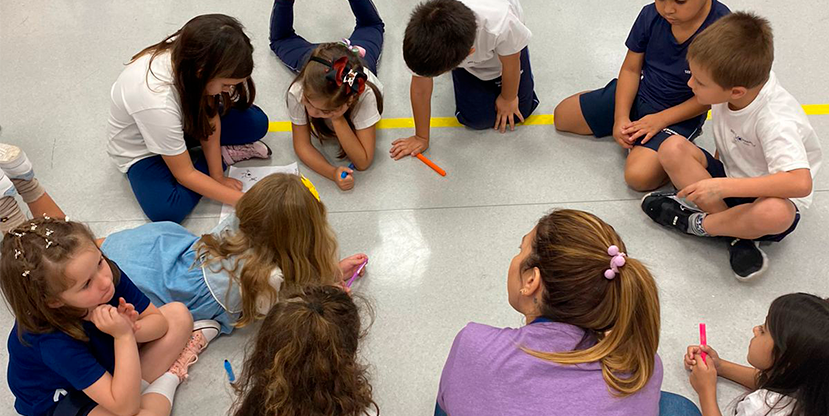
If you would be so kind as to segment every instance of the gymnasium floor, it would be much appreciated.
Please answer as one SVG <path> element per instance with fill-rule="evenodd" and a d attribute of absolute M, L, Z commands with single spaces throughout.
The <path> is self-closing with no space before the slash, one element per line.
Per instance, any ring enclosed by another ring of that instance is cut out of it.
<path fill-rule="evenodd" d="M 434 128 L 428 156 L 449 173 L 444 179 L 411 157 L 395 162 L 387 156 L 391 141 L 411 135 L 412 129 L 380 129 L 376 157 L 369 171 L 357 173 L 355 190 L 346 193 L 303 166 L 300 170 L 315 183 L 330 212 L 329 219 L 338 234 L 342 256 L 364 251 L 370 258 L 367 276 L 355 288 L 374 302 L 377 316 L 361 352 L 371 365 L 376 398 L 383 415 L 426 415 L 432 413 L 441 370 L 455 334 L 469 321 L 501 326 L 521 326 L 521 316 L 506 303 L 506 269 L 522 238 L 540 216 L 553 208 L 567 207 L 591 211 L 616 227 L 628 245 L 628 254 L 647 263 L 659 284 L 662 309 L 661 355 L 665 366 L 663 389 L 696 398 L 680 361 L 686 346 L 697 341 L 697 323 L 707 322 L 709 342 L 724 357 L 744 363 L 752 326 L 763 321 L 771 300 L 782 294 L 799 290 L 829 296 L 825 235 L 829 229 L 829 168 L 824 166 L 816 181 L 813 208 L 806 213 L 796 233 L 780 244 L 764 247 L 772 262 L 769 272 L 755 282 L 742 284 L 733 279 L 724 243 L 683 236 L 657 226 L 639 210 L 641 194 L 627 189 L 622 178 L 624 155 L 615 142 L 558 134 L 544 117 L 541 125 L 524 126 L 511 133 L 477 132 L 455 127 Z M 0 140 L 22 146 L 33 161 L 37 175 L 72 219 L 87 222 L 99 236 L 147 222 L 126 181 L 104 153 L 110 87 L 133 53 L 175 31 L 193 15 L 221 12 L 241 19 L 255 46 L 257 101 L 274 122 L 288 120 L 284 97 L 293 75 L 279 63 L 268 47 L 270 1 L 143 1 L 3 0 L 0 4 Z M 558 101 L 575 92 L 600 87 L 617 74 L 625 52 L 624 40 L 644 1 L 570 0 L 522 0 L 533 37 L 530 48 L 540 106 L 535 114 L 550 115 Z M 731 10 L 750 8 L 771 20 L 776 34 L 776 72 L 782 84 L 803 104 L 829 104 L 827 43 L 829 10 L 822 2 L 783 2 L 768 0 L 730 0 Z M 254 332 L 249 328 L 215 340 L 191 369 L 190 378 L 177 392 L 174 415 L 223 414 L 232 399 L 221 361 L 229 359 L 240 369 L 244 344 Z M 410 118 L 409 79 L 401 54 L 403 29 L 416 0 L 375 0 L 386 23 L 386 43 L 378 74 L 385 87 L 385 119 Z M 353 22 L 346 0 L 298 0 L 296 30 L 313 41 L 334 41 L 349 34 Z M 275 152 L 271 161 L 244 162 L 243 166 L 296 162 L 288 131 L 273 131 L 264 139 Z M 217 223 L 221 205 L 204 200 L 183 225 L 200 234 Z M 451 78 L 438 77 L 432 102 L 434 118 L 454 115 Z M 811 107 L 811 120 L 825 149 L 829 149 L 829 105 Z M 744 390 L 728 382 L 719 383 L 721 405 L 725 405 Z M 11 414 L 13 397 L 7 388 L 0 388 L 0 414 Z M 0 332 L 6 334 L 14 322 L 10 312 L 0 307 Z M 712 150 L 710 128 L 698 142 Z M 0 361 L 5 365 L 8 353 L 2 347 Z"/>

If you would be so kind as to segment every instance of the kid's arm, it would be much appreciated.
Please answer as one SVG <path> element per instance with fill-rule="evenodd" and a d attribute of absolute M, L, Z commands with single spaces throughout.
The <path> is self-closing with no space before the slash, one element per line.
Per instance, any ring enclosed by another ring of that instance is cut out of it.
<path fill-rule="evenodd" d="M 295 152 L 303 163 L 304 163 L 317 173 L 331 180 L 335 180 L 335 176 L 337 168 L 331 165 L 317 148 L 312 145 L 309 125 L 298 125 L 292 123 L 292 129 L 293 145 Z"/>
<path fill-rule="evenodd" d="M 432 78 L 415 76 L 413 74 L 410 89 L 410 96 L 413 112 L 415 127 L 415 135 L 425 140 L 428 148 L 430 136 L 431 100 L 434 82 Z"/>
<path fill-rule="evenodd" d="M 414 118 L 415 130 L 415 135 L 407 138 L 403 138 L 393 141 L 390 154 L 393 159 L 398 160 L 406 156 L 413 156 L 424 151 L 428 148 L 430 139 L 431 99 L 433 88 L 433 79 L 431 78 L 412 75 L 410 87 L 410 96 Z"/>
<path fill-rule="evenodd" d="M 225 186 L 201 172 L 195 169 L 190 158 L 188 150 L 178 155 L 172 156 L 162 155 L 162 158 L 176 179 L 178 183 L 191 190 L 208 198 L 231 205 L 234 205 L 242 195 L 241 191 Z"/>
<path fill-rule="evenodd" d="M 221 132 L 221 125 L 220 118 L 217 114 L 209 121 L 215 128 L 213 133 L 209 135 L 207 139 L 201 143 L 206 161 L 207 161 L 209 176 L 220 184 L 224 178 L 224 172 L 222 167 L 221 146 L 220 142 Z"/>
<path fill-rule="evenodd" d="M 522 122 L 525 120 L 520 112 L 518 94 L 520 82 L 521 67 L 520 60 L 520 52 L 514 54 L 506 56 L 499 56 L 502 66 L 502 83 L 500 96 L 496 100 L 496 111 L 497 113 L 496 122 L 494 127 L 502 132 L 506 130 L 507 123 L 513 131 L 514 129 L 514 122 L 513 115 L 517 115 Z"/>
<path fill-rule="evenodd" d="M 368 168 L 372 162 L 374 154 L 376 137 L 376 125 L 356 131 L 352 130 L 347 121 L 344 117 L 340 116 L 332 120 L 335 132 L 343 149 L 357 170 L 364 170 Z"/>
<path fill-rule="evenodd" d="M 113 374 L 106 373 L 90 386 L 82 391 L 89 397 L 105 409 L 117 415 L 132 416 L 137 414 L 140 409 L 140 385 L 141 375 L 140 360 L 135 336 L 131 333 L 114 339 L 115 362 Z"/>
<path fill-rule="evenodd" d="M 701 412 L 703 416 L 722 416 L 717 400 L 716 389 L 712 392 L 708 393 L 699 395 L 700 406 L 701 408 Z"/>
<path fill-rule="evenodd" d="M 622 120 L 629 121 L 632 106 L 638 92 L 642 69 L 644 61 L 644 54 L 633 52 L 628 50 L 618 77 L 615 101 L 615 107 L 614 116 L 615 120 Z"/>
<path fill-rule="evenodd" d="M 723 182 L 722 198 L 735 197 L 755 197 L 792 198 L 802 198 L 808 196 L 812 191 L 813 180 L 809 169 L 797 169 L 792 171 L 780 172 L 764 176 L 751 178 L 720 178 Z"/>
<path fill-rule="evenodd" d="M 757 389 L 757 378 L 759 371 L 755 368 L 741 365 L 720 358 L 720 368 L 717 370 L 719 375 L 752 390 Z"/>
<path fill-rule="evenodd" d="M 166 317 L 151 303 L 139 316 L 137 322 L 139 325 L 139 329 L 135 333 L 135 340 L 139 343 L 144 343 L 156 340 L 162 337 L 167 333 L 168 327 L 168 323 Z"/>

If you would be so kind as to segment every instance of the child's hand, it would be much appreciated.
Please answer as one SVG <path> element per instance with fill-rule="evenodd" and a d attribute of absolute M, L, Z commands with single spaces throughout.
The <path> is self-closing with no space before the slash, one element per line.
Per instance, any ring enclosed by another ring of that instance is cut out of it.
<path fill-rule="evenodd" d="M 717 370 L 715 366 L 706 364 L 702 359 L 700 354 L 696 354 L 694 357 L 696 364 L 692 366 L 690 378 L 690 383 L 694 389 L 700 396 L 714 392 L 716 392 L 717 376 Z"/>
<path fill-rule="evenodd" d="M 340 189 L 346 191 L 351 189 L 354 187 L 354 183 L 353 170 L 349 168 L 344 166 L 340 166 L 335 171 L 333 179 L 334 181 Z M 345 178 L 341 177 L 343 172 L 346 172 L 347 174 Z"/>
<path fill-rule="evenodd" d="M 638 139 L 643 136 L 641 144 L 645 144 L 655 135 L 667 127 L 667 125 L 662 117 L 658 112 L 654 114 L 646 115 L 638 120 L 629 124 L 622 129 L 623 133 L 630 136 L 629 142 L 632 144 Z"/>
<path fill-rule="evenodd" d="M 506 100 L 500 93 L 496 99 L 495 105 L 497 114 L 494 129 L 499 130 L 503 134 L 506 130 L 507 124 L 509 124 L 510 130 L 514 131 L 515 124 L 513 116 L 517 116 L 520 121 L 525 122 L 524 118 L 519 109 L 519 99 L 517 95 L 513 100 Z"/>
<path fill-rule="evenodd" d="M 119 313 L 117 309 L 110 305 L 100 305 L 92 311 L 90 319 L 99 330 L 117 339 L 129 335 L 133 334 L 132 325 L 128 318 Z"/>
<path fill-rule="evenodd" d="M 687 186 L 676 195 L 681 198 L 685 198 L 699 206 L 710 206 L 721 201 L 726 197 L 723 193 L 723 180 L 727 178 L 711 178 L 704 179 Z"/>
<path fill-rule="evenodd" d="M 703 352 L 707 353 L 706 362 L 709 365 L 713 364 L 716 370 L 720 370 L 721 363 L 719 355 L 714 349 L 707 345 L 703 346 L 699 345 L 692 345 L 687 348 L 687 352 L 684 358 L 685 370 L 691 370 L 697 363 L 697 356 Z"/>
<path fill-rule="evenodd" d="M 367 255 L 360 253 L 348 257 L 341 260 L 339 264 L 340 269 L 344 280 L 350 279 L 353 274 L 356 270 L 362 263 L 368 259 Z M 363 268 L 358 276 L 362 276 L 365 272 L 366 268 Z"/>
<path fill-rule="evenodd" d="M 217 180 L 220 184 L 235 190 L 240 191 L 243 189 L 242 184 L 239 180 L 233 178 L 227 177 L 223 177 Z"/>
<path fill-rule="evenodd" d="M 613 136 L 617 143 L 622 147 L 626 149 L 630 149 L 633 147 L 630 139 L 630 135 L 624 132 L 625 127 L 630 124 L 630 120 L 627 118 L 620 118 L 615 121 L 613 129 Z"/>
<path fill-rule="evenodd" d="M 133 332 L 137 332 L 140 328 L 140 324 L 138 323 L 139 313 L 135 309 L 133 305 L 129 303 L 128 304 L 122 296 L 119 300 L 118 312 L 123 316 L 128 319 L 131 323 L 133 328 Z"/>
<path fill-rule="evenodd" d="M 390 155 L 393 159 L 398 160 L 406 156 L 414 156 L 425 151 L 428 147 L 429 140 L 414 135 L 408 138 L 395 140 L 392 144 Z"/>

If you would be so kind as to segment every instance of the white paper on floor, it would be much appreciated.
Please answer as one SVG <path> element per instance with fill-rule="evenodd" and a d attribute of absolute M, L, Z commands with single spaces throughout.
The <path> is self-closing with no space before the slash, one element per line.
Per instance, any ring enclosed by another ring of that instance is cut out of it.
<path fill-rule="evenodd" d="M 299 175 L 298 165 L 296 162 L 289 165 L 283 166 L 274 166 L 248 167 L 240 168 L 232 165 L 228 170 L 228 177 L 241 181 L 242 185 L 242 191 L 247 192 L 253 185 L 266 176 L 276 173 L 285 173 Z M 223 204 L 219 221 L 223 220 L 229 215 L 233 214 L 235 210 L 232 205 Z"/>

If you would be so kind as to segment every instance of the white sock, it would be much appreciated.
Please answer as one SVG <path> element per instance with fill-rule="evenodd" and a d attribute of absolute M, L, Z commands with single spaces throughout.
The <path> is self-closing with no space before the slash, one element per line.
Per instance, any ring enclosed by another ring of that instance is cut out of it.
<path fill-rule="evenodd" d="M 143 393 L 147 388 L 150 384 L 150 383 L 143 379 L 141 379 L 141 384 L 140 391 Z"/>
<path fill-rule="evenodd" d="M 159 394 L 167 398 L 171 405 L 172 406 L 177 388 L 180 383 L 179 377 L 170 372 L 165 372 L 144 390 L 143 395 L 154 393 Z"/>

